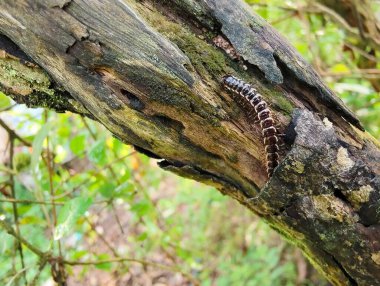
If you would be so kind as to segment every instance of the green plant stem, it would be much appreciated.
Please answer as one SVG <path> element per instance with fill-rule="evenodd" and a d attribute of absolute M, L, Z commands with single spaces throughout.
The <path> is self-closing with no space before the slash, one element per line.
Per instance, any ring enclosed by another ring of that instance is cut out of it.
<path fill-rule="evenodd" d="M 10 199 L 0 199 L 0 202 L 7 203 L 31 204 L 35 204 L 50 205 L 54 204 L 55 205 L 64 205 L 64 203 L 62 202 L 55 202 L 43 201 L 29 200 L 25 200 L 9 198 Z"/>
<path fill-rule="evenodd" d="M 96 265 L 108 263 L 127 262 L 139 263 L 145 266 L 151 266 L 159 268 L 173 272 L 177 272 L 188 278 L 194 285 L 200 285 L 199 281 L 191 275 L 176 267 L 173 267 L 153 262 L 143 260 L 131 258 L 115 258 L 111 259 L 104 260 L 84 261 L 73 261 L 65 260 L 63 261 L 65 264 L 74 266 L 79 265 Z"/>
<path fill-rule="evenodd" d="M 2 127 L 8 132 L 9 136 L 14 138 L 18 140 L 24 144 L 26 146 L 31 147 L 31 143 L 28 142 L 20 136 L 13 130 L 1 119 L 0 120 L 0 126 Z"/>
<path fill-rule="evenodd" d="M 5 220 L 0 219 L 0 227 L 2 227 L 8 234 L 12 236 L 17 240 L 24 245 L 31 251 L 41 258 L 48 257 L 50 257 L 51 256 L 49 252 L 44 252 L 34 246 L 30 243 L 14 230 L 10 223 L 9 223 Z"/>
<path fill-rule="evenodd" d="M 15 134 L 9 133 L 10 147 L 10 169 L 13 170 L 14 145 Z M 18 220 L 18 212 L 17 205 L 18 204 L 14 203 L 12 205 L 13 213 L 16 229 L 16 233 L 20 235 L 20 230 Z M 22 269 L 26 269 L 25 265 L 23 252 L 21 243 L 18 241 L 16 241 L 17 248 L 19 252 Z M 14 175 L 10 173 L 10 185 L 12 197 L 14 199 L 16 199 L 16 192 L 15 188 Z M 25 284 L 27 284 L 26 273 L 24 270 L 22 273 L 25 281 Z"/>

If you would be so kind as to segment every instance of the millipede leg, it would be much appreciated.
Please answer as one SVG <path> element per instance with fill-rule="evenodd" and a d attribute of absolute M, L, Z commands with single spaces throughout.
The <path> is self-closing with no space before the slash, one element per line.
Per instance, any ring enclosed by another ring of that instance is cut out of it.
<path fill-rule="evenodd" d="M 254 119 L 253 117 L 253 121 L 255 124 L 259 124 L 260 122 L 260 120 L 258 114 L 255 114 Z"/>

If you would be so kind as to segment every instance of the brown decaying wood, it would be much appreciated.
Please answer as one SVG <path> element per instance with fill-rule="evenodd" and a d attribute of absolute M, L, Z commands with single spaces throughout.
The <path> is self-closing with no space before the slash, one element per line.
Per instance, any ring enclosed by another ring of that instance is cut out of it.
<path fill-rule="evenodd" d="M 275 229 L 301 248 L 314 264 L 336 285 L 380 285 L 379 205 L 380 189 L 380 155 L 378 142 L 361 130 L 359 121 L 324 84 L 313 70 L 282 37 L 260 18 L 249 13 L 242 2 L 225 0 L 109 1 L 16 0 L 0 2 L 0 32 L 9 38 L 50 76 L 51 86 L 38 92 L 29 89 L 25 94 L 17 94 L 17 89 L 12 89 L 12 78 L 4 72 L 0 77 L 1 88 L 11 93 L 22 102 L 22 96 L 34 96 L 38 102 L 39 96 L 53 96 L 49 107 L 54 108 L 54 96 L 58 94 L 59 111 L 64 107 L 65 97 L 73 101 L 74 111 L 96 119 L 121 140 L 154 157 L 166 159 L 158 164 L 165 169 L 216 186 L 221 192 L 234 198 L 263 218 Z M 228 72 L 253 83 L 270 105 L 281 131 L 285 131 L 294 142 L 289 141 L 289 152 L 267 183 L 264 150 L 259 129 L 252 124 L 242 108 L 220 86 L 221 77 Z M 16 62 L 0 57 L 0 66 L 14 67 L 21 75 L 31 70 L 18 68 Z M 216 36 L 230 43 L 227 53 L 212 44 Z"/>

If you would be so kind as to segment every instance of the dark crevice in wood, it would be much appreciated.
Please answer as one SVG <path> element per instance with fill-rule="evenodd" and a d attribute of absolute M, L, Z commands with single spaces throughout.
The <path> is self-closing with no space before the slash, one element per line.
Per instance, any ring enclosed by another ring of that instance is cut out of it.
<path fill-rule="evenodd" d="M 339 261 L 331 254 L 325 251 L 326 255 L 329 255 L 339 268 L 348 280 L 350 282 L 350 286 L 358 286 L 358 284 L 355 279 L 351 276 Z"/>
<path fill-rule="evenodd" d="M 9 54 L 15 57 L 20 59 L 21 63 L 25 64 L 25 63 L 29 62 L 35 64 L 36 64 L 33 59 L 28 56 L 23 50 L 10 39 L 6 36 L 2 34 L 0 34 L 0 50 L 3 50 Z"/>
<path fill-rule="evenodd" d="M 171 166 L 178 168 L 181 168 L 185 166 L 185 164 L 178 161 L 167 160 L 163 160 L 159 162 L 158 161 L 158 166 L 163 169 L 165 169 Z"/>
<path fill-rule="evenodd" d="M 259 81 L 263 83 L 267 83 L 272 84 L 266 77 L 265 74 L 260 67 L 256 65 L 245 59 L 243 55 L 238 54 L 238 58 L 232 60 L 235 62 L 239 64 L 248 73 L 254 75 L 255 78 Z M 223 24 L 219 23 L 218 31 L 218 35 L 222 36 L 226 41 L 228 41 L 232 48 L 236 50 L 235 48 L 228 38 L 227 35 L 224 34 L 222 30 L 222 25 Z M 218 48 L 222 50 L 230 57 L 222 48 Z"/>
<path fill-rule="evenodd" d="M 219 182 L 223 182 L 227 183 L 227 185 L 233 186 L 233 188 L 242 192 L 246 198 L 247 199 L 251 198 L 252 196 L 252 194 L 248 193 L 245 189 L 240 186 L 237 185 L 230 181 L 229 181 L 222 177 L 214 174 L 212 173 L 195 166 L 194 165 L 194 170 L 198 171 L 201 175 L 212 178 Z"/>
<path fill-rule="evenodd" d="M 138 111 L 142 111 L 145 107 L 144 101 L 143 103 L 138 97 L 127 90 L 125 89 L 120 89 L 121 94 L 128 98 L 129 103 L 129 107 L 133 109 Z"/>
<path fill-rule="evenodd" d="M 66 49 L 66 53 L 69 54 L 75 54 L 71 51 L 74 50 L 75 50 L 77 45 L 79 45 L 82 40 L 82 39 L 80 40 L 75 40 L 73 44 L 69 45 Z M 84 37 L 83 40 L 87 38 L 85 37 Z"/>
<path fill-rule="evenodd" d="M 297 134 L 295 130 L 296 125 L 294 120 L 292 120 L 285 129 L 284 132 L 285 136 L 283 137 L 284 141 L 288 146 L 292 146 L 293 145 L 296 138 Z"/>
<path fill-rule="evenodd" d="M 64 10 L 74 1 L 72 0 L 57 0 L 59 1 L 54 1 L 54 4 L 49 7 L 53 8 L 58 8 Z"/>
<path fill-rule="evenodd" d="M 98 120 L 89 112 L 85 109 L 79 111 L 70 101 L 74 102 L 76 101 L 68 92 L 64 91 L 55 91 L 54 96 L 41 92 L 35 91 L 28 95 L 24 95 L 14 94 L 7 90 L 3 89 L 13 100 L 19 104 L 24 104 L 30 108 L 48 108 L 54 110 L 59 113 L 63 113 L 67 111 L 80 114 L 89 118 L 96 121 Z"/>
<path fill-rule="evenodd" d="M 196 166 L 186 164 L 181 162 L 169 160 L 163 160 L 158 162 L 158 166 L 163 169 L 173 172 L 181 176 L 186 177 L 191 179 L 195 179 L 201 182 L 212 185 L 216 185 L 220 187 L 224 186 L 223 188 L 230 189 L 223 194 L 230 194 L 231 190 L 237 190 L 244 195 L 244 200 L 243 197 L 241 203 L 247 203 L 250 198 L 252 198 L 253 194 L 248 193 L 245 189 L 233 182 L 225 178 L 212 173 L 205 170 Z"/>
<path fill-rule="evenodd" d="M 64 10 L 66 10 L 73 2 L 73 0 L 62 0 L 63 2 L 64 3 L 60 5 L 60 8 Z"/>
<path fill-rule="evenodd" d="M 159 122 L 163 125 L 177 131 L 178 133 L 182 134 L 185 128 L 185 127 L 182 122 L 179 121 L 168 117 L 169 116 L 161 115 L 156 115 L 151 117 L 153 121 L 157 121 Z"/>
<path fill-rule="evenodd" d="M 151 158 L 156 159 L 161 159 L 163 158 L 158 155 L 146 149 L 142 148 L 138 146 L 134 146 L 134 147 L 136 151 L 145 155 Z"/>
<path fill-rule="evenodd" d="M 334 193 L 333 191 L 334 196 L 341 200 L 342 201 L 346 204 L 353 210 L 354 208 L 352 204 L 351 203 L 340 189 L 336 188 L 334 188 Z"/>
<path fill-rule="evenodd" d="M 296 209 L 296 207 L 295 207 L 299 201 L 300 200 L 303 198 L 299 196 L 295 196 L 291 198 L 290 198 L 285 205 L 281 206 L 278 210 L 273 213 L 274 216 L 288 216 L 292 217 L 293 214 L 291 210 Z"/>

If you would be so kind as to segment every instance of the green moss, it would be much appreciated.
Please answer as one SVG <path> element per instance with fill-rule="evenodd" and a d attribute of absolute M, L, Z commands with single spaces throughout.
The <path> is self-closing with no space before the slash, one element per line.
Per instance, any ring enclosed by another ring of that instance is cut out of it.
<path fill-rule="evenodd" d="M 224 69 L 226 66 L 226 59 L 224 54 L 215 47 L 210 44 L 206 43 L 202 36 L 197 36 L 177 23 L 169 21 L 159 13 L 154 13 L 150 11 L 150 16 L 146 20 L 159 32 L 166 37 L 172 42 L 176 44 L 190 60 L 195 69 L 203 78 L 211 76 L 217 77 L 226 73 Z"/>
<path fill-rule="evenodd" d="M 237 162 L 238 164 L 239 159 L 237 155 L 238 154 L 229 154 L 227 158 L 228 158 L 229 161 L 236 164 Z"/>
<path fill-rule="evenodd" d="M 155 28 L 162 34 L 177 45 L 188 57 L 197 73 L 199 73 L 202 78 L 215 78 L 219 81 L 220 76 L 238 70 L 241 75 L 242 73 L 244 79 L 248 82 L 252 81 L 251 75 L 244 71 L 241 66 L 234 62 L 229 60 L 223 52 L 212 45 L 208 44 L 203 38 L 192 33 L 178 24 L 173 22 L 169 22 L 166 18 L 159 14 L 154 14 L 154 17 L 148 19 Z M 283 93 L 276 92 L 271 89 L 267 95 L 273 98 L 273 101 L 276 106 L 290 116 L 292 114 L 294 107 L 288 99 L 284 97 Z M 212 39 L 215 35 L 209 33 L 202 36 Z"/>
<path fill-rule="evenodd" d="M 41 92 L 34 92 L 30 94 L 22 96 L 20 95 L 10 95 L 16 102 L 25 104 L 29 107 L 36 108 L 52 108 L 59 112 L 63 112 L 63 111 L 67 110 L 69 103 L 67 97 L 63 96 L 58 93 L 49 94 Z"/>
<path fill-rule="evenodd" d="M 361 186 L 359 190 L 349 190 L 344 192 L 350 202 L 354 207 L 355 210 L 359 210 L 363 204 L 367 203 L 369 201 L 371 193 L 375 190 L 369 185 L 364 185 L 366 186 Z"/>
<path fill-rule="evenodd" d="M 292 230 L 289 226 L 284 223 L 278 221 L 274 222 L 270 221 L 266 221 L 269 226 L 273 229 L 277 231 L 283 237 L 288 241 L 293 244 L 300 246 L 297 244 L 301 244 L 301 243 L 305 238 L 305 237 L 302 233 Z"/>
<path fill-rule="evenodd" d="M 0 58 L 0 83 L 6 93 L 9 93 L 23 95 L 28 95 L 36 91 L 45 93 L 50 95 L 54 95 L 54 90 L 50 88 L 51 81 L 47 74 L 40 68 L 30 64 L 28 65 L 22 63 L 16 59 L 10 58 Z"/>
<path fill-rule="evenodd" d="M 294 109 L 294 107 L 292 103 L 285 97 L 283 93 L 277 92 L 272 91 L 270 94 L 278 108 L 284 111 L 289 115 L 291 115 Z"/>
<path fill-rule="evenodd" d="M 372 253 L 371 256 L 372 260 L 378 265 L 380 265 L 380 252 L 374 252 L 376 253 Z"/>
<path fill-rule="evenodd" d="M 314 207 L 320 215 L 323 220 L 335 220 L 341 223 L 346 222 L 352 224 L 357 222 L 358 218 L 352 214 L 349 207 L 343 202 L 332 195 L 321 195 L 317 196 L 313 196 L 312 199 Z"/>
<path fill-rule="evenodd" d="M 295 177 L 299 177 L 299 175 L 304 173 L 305 165 L 301 162 L 297 160 L 298 159 L 293 156 L 291 156 L 283 166 L 284 170 L 285 171 L 280 174 L 282 180 L 286 182 L 293 182 L 295 179 Z"/>
<path fill-rule="evenodd" d="M 73 112 L 86 114 L 88 113 L 82 105 L 74 100 L 68 93 L 63 90 L 55 89 L 51 88 L 51 81 L 46 72 L 36 65 L 29 63 L 21 63 L 18 59 L 9 57 L 0 58 L 0 90 L 14 99 L 18 103 L 25 104 L 29 107 L 38 107 L 55 109 L 56 111 L 61 112 L 68 110 Z"/>
<path fill-rule="evenodd" d="M 182 29 L 179 34 L 165 34 L 165 31 L 162 31 L 170 40 L 177 44 L 178 47 L 188 56 L 194 67 L 197 72 L 203 76 L 208 76 L 209 73 L 214 76 L 218 76 L 225 73 L 223 67 L 226 67 L 225 57 L 223 53 L 219 51 L 214 47 L 208 44 L 194 35 Z"/>
<path fill-rule="evenodd" d="M 300 174 L 302 174 L 304 171 L 304 166 L 305 168 L 304 164 L 298 161 L 293 161 L 295 162 L 292 162 L 293 167 L 294 171 L 295 171 Z"/>

